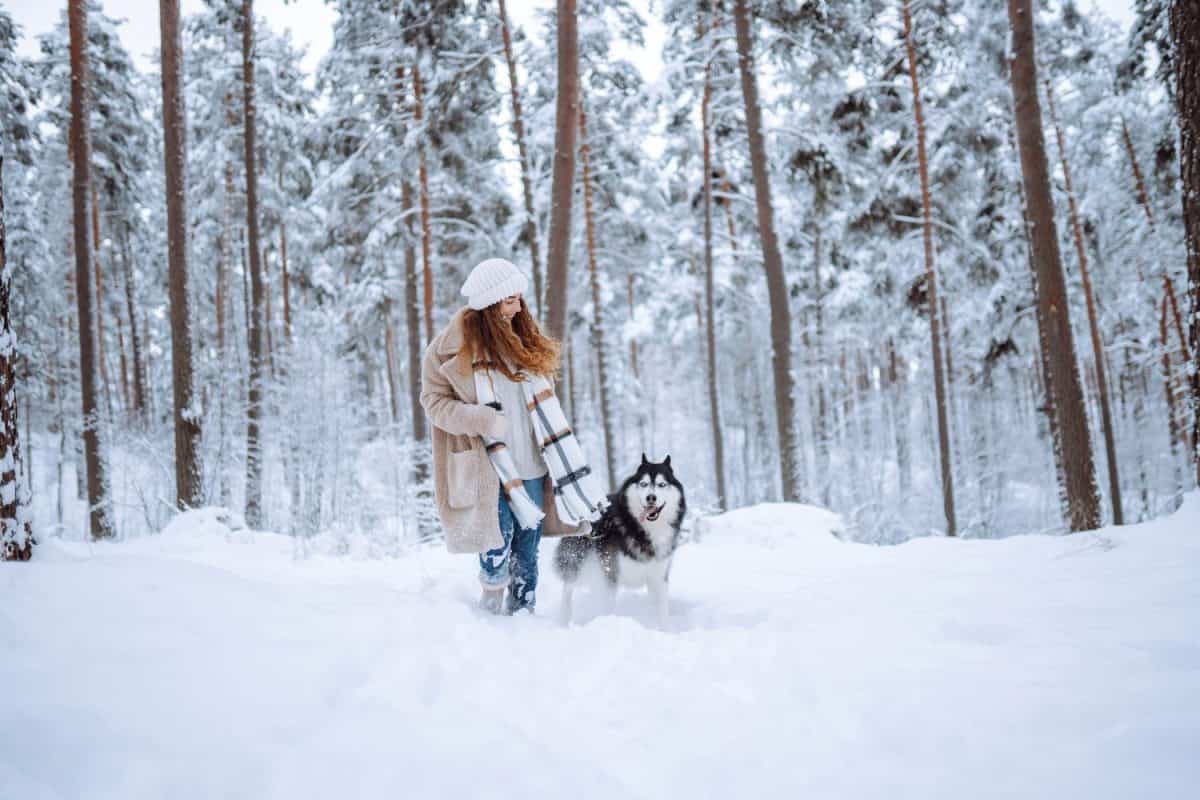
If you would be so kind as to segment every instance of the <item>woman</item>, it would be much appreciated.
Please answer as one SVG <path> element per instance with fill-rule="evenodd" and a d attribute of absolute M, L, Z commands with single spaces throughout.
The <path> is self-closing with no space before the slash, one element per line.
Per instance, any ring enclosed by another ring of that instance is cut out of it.
<path fill-rule="evenodd" d="M 532 381 L 553 380 L 559 368 L 559 343 L 543 334 L 522 298 L 528 281 L 512 263 L 502 259 L 488 259 L 475 266 L 461 290 L 469 302 L 432 341 L 424 353 L 420 401 L 433 425 L 432 433 L 435 498 L 450 552 L 480 553 L 481 607 L 493 613 L 533 611 L 536 601 L 538 545 L 543 532 L 550 536 L 587 533 L 590 523 L 568 524 L 560 518 L 552 495 L 550 470 L 535 435 L 532 413 L 539 403 L 528 390 Z"/>

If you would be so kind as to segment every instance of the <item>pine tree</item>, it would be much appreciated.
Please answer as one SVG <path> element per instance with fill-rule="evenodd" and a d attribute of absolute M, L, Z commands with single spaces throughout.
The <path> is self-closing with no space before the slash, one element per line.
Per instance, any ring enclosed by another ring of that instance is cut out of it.
<path fill-rule="evenodd" d="M 759 231 L 770 301 L 772 359 L 774 383 L 780 469 L 784 501 L 799 502 L 799 486 L 798 443 L 795 430 L 793 382 L 791 371 L 791 324 L 788 297 L 779 245 L 776 233 L 763 126 L 752 46 L 751 18 L 746 0 L 736 0 L 735 15 L 739 58 L 750 158 L 752 163 Z"/>
<path fill-rule="evenodd" d="M 913 38 L 913 26 L 909 0 L 904 0 L 903 7 L 906 46 L 913 96 L 913 107 L 915 120 L 923 215 L 923 237 L 926 271 L 926 289 L 928 298 L 938 425 L 939 449 L 941 467 L 943 502 L 948 536 L 955 536 L 957 531 L 954 497 L 953 471 L 948 416 L 947 387 L 950 369 L 948 347 L 943 361 L 942 317 L 937 286 L 937 272 L 934 259 L 933 228 L 926 146 L 926 135 L 917 68 L 917 54 Z"/>
<path fill-rule="evenodd" d="M 89 202 L 91 196 L 90 135 L 86 92 L 89 82 L 87 43 L 88 39 L 88 13 L 85 0 L 70 0 L 68 8 L 71 74 L 71 144 L 74 168 L 73 195 L 76 295 L 78 310 L 83 438 L 86 462 L 90 533 L 93 540 L 112 538 L 116 533 L 112 517 L 99 416 L 98 357 L 98 337 L 95 322 L 95 296 L 93 278 Z"/>
<path fill-rule="evenodd" d="M 264 524 L 262 489 L 263 478 L 262 445 L 262 419 L 267 356 L 264 311 L 265 300 L 260 253 L 257 178 L 254 33 L 253 0 L 243 0 L 241 20 L 245 186 L 246 190 L 246 232 L 251 290 L 251 305 L 248 328 L 248 348 L 250 367 L 247 407 L 246 520 L 251 527 L 259 528 Z"/>
<path fill-rule="evenodd" d="M 1038 91 L 1033 14 L 1030 0 L 1008 0 L 1013 49 L 1011 76 L 1015 106 L 1015 119 L 1031 227 L 1032 260 L 1035 273 L 1039 316 L 1044 319 L 1048 393 L 1053 398 L 1053 412 L 1061 437 L 1061 462 L 1064 466 L 1070 529 L 1075 531 L 1096 529 L 1100 525 L 1099 506 L 1089 430 L 1077 365 L 1051 194 Z"/>
<path fill-rule="evenodd" d="M 1190 305 L 1188 335 L 1192 361 L 1187 370 L 1189 376 L 1192 407 L 1192 454 L 1196 481 L 1200 484 L 1200 7 L 1194 2 L 1175 0 L 1171 7 L 1171 30 L 1175 45 L 1177 100 L 1180 135 L 1180 160 L 1183 186 L 1182 201 L 1185 224 L 1188 273 L 1188 294 Z"/>
<path fill-rule="evenodd" d="M 557 0 L 557 91 L 551 216 L 547 260 L 547 292 L 544 316 L 548 335 L 561 340 L 566 336 L 567 304 L 567 283 L 579 107 L 578 26 L 576 0 Z"/>
<path fill-rule="evenodd" d="M 29 560 L 35 541 L 33 532 L 27 476 L 22 467 L 21 439 L 18 412 L 19 397 L 14 366 L 18 353 L 10 319 L 11 272 L 6 257 L 7 246 L 6 239 L 3 176 L 4 155 L 0 152 L 0 561 Z"/>
<path fill-rule="evenodd" d="M 199 458 L 200 428 L 194 395 L 188 266 L 186 157 L 186 118 L 181 84 L 182 62 L 178 0 L 160 0 L 160 8 L 164 149 L 164 164 L 168 226 L 169 289 L 172 341 L 172 367 L 174 399 L 176 503 L 180 509 L 199 507 L 203 501 Z"/>

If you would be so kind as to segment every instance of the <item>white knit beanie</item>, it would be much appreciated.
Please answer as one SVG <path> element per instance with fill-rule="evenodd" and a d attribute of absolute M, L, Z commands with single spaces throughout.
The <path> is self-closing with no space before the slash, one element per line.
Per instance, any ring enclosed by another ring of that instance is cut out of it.
<path fill-rule="evenodd" d="M 490 258 L 481 262 L 472 269 L 461 290 L 461 294 L 467 297 L 469 306 L 473 309 L 481 310 L 515 294 L 524 293 L 528 286 L 528 280 L 513 263 L 501 258 Z"/>

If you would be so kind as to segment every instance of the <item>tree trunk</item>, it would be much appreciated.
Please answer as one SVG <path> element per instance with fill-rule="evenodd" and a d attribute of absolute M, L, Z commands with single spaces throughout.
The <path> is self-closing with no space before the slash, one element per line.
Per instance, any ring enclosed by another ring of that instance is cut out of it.
<path fill-rule="evenodd" d="M 505 0 L 499 0 L 499 8 L 503 43 L 510 81 L 510 89 L 513 111 L 513 126 L 519 154 L 524 203 L 526 212 L 525 235 L 530 247 L 535 300 L 535 314 L 544 319 L 544 308 L 543 281 L 539 241 L 533 197 L 531 166 L 528 158 L 522 106 L 519 91 L 517 67 L 514 55 Z"/>
<path fill-rule="evenodd" d="M 916 51 L 912 34 L 912 20 L 909 0 L 904 0 L 903 10 L 907 56 L 913 93 L 913 104 L 916 128 L 923 215 L 923 237 L 931 337 L 931 344 L 936 403 L 944 514 L 946 519 L 948 537 L 957 533 L 949 428 L 942 342 L 936 268 L 934 258 L 931 203 L 925 137 L 925 129 L 917 69 Z"/>
<path fill-rule="evenodd" d="M 1165 295 L 1161 303 L 1160 324 L 1160 336 L 1162 343 L 1161 362 L 1167 411 L 1170 460 L 1174 476 L 1174 489 L 1177 494 L 1183 494 L 1183 476 L 1178 457 L 1178 444 L 1183 441 L 1186 451 L 1186 442 L 1180 416 L 1177 407 L 1173 383 L 1173 374 L 1169 348 L 1167 343 L 1168 337 L 1168 303 Z"/>
<path fill-rule="evenodd" d="M 740 72 L 753 177 L 755 186 L 757 214 L 770 303 L 772 358 L 783 500 L 796 503 L 800 500 L 793 390 L 793 379 L 791 373 L 791 329 L 788 294 L 780 249 L 776 235 L 761 113 L 751 38 L 751 21 L 747 0 L 736 0 L 735 15 Z"/>
<path fill-rule="evenodd" d="M 97 357 L 100 373 L 101 390 L 103 394 L 106 411 L 110 422 L 112 418 L 112 403 L 110 391 L 110 382 L 105 347 L 104 324 L 104 309 L 103 274 L 100 254 L 102 243 L 99 224 L 99 203 L 94 180 L 90 188 L 91 196 L 91 222 L 95 284 L 95 309 L 97 333 Z"/>
<path fill-rule="evenodd" d="M 392 426 L 398 426 L 401 415 L 400 388 L 398 370 L 398 358 L 395 345 L 393 304 L 390 298 L 384 302 L 384 322 L 385 368 L 389 394 L 389 408 Z"/>
<path fill-rule="evenodd" d="M 11 274 L 7 266 L 3 186 L 0 180 L 0 561 L 26 561 L 31 558 L 34 541 L 29 485 L 22 470 L 22 461 L 15 366 L 17 354 L 10 316 Z M 0 176 L 3 176 L 3 155 L 0 153 Z"/>
<path fill-rule="evenodd" d="M 579 112 L 580 138 L 580 153 L 582 168 L 585 230 L 590 284 L 593 306 L 592 340 L 599 377 L 600 415 L 604 438 L 608 485 L 614 485 L 616 475 L 614 449 L 615 442 L 607 363 L 603 332 L 604 328 L 601 292 L 595 249 L 595 226 L 593 211 L 589 147 L 586 123 L 586 114 L 581 100 Z"/>
<path fill-rule="evenodd" d="M 701 111 L 702 121 L 704 240 L 705 273 L 704 280 L 705 302 L 705 333 L 710 426 L 713 439 L 713 464 L 715 479 L 717 510 L 724 511 L 727 506 L 727 496 L 725 483 L 724 440 L 720 412 L 715 331 L 714 272 L 713 255 L 713 199 L 712 184 L 714 177 L 711 138 L 711 106 L 713 90 L 711 76 L 712 70 L 711 57 L 712 47 L 710 43 L 705 49 L 710 55 L 705 64 Z M 713 24 L 708 27 L 711 33 Z"/>
<path fill-rule="evenodd" d="M 145 423 L 147 416 L 147 378 L 144 355 L 142 349 L 141 337 L 144 331 L 139 329 L 136 307 L 135 290 L 132 266 L 132 252 L 129 241 L 129 226 L 124 225 L 122 237 L 122 261 L 126 310 L 129 318 L 132 359 L 134 414 L 139 423 Z"/>
<path fill-rule="evenodd" d="M 71 111 L 70 136 L 74 163 L 73 190 L 74 242 L 76 268 L 76 296 L 79 316 L 80 366 L 84 453 L 86 462 L 90 533 L 93 540 L 112 538 L 116 533 L 111 511 L 98 410 L 98 337 L 96 321 L 91 240 L 89 233 L 90 166 L 91 146 L 86 94 L 89 83 L 87 52 L 87 0 L 69 0 L 70 55 L 72 76 L 70 105 Z"/>
<path fill-rule="evenodd" d="M 418 151 L 419 163 L 419 192 L 423 273 L 423 297 L 425 332 L 425 343 L 427 344 L 433 339 L 433 302 L 432 237 L 430 215 L 430 201 L 428 179 L 427 156 L 425 144 L 427 137 L 424 130 L 420 130 L 421 138 Z M 419 129 L 424 125 L 424 91 L 418 63 L 413 64 L 414 116 Z"/>
<path fill-rule="evenodd" d="M 907 494 L 911 486 L 911 462 L 908 431 L 909 420 L 907 394 L 903 385 L 904 381 L 903 372 L 899 365 L 893 339 L 888 339 L 888 361 L 887 380 L 892 395 L 890 405 L 892 412 L 897 461 L 898 491 L 903 495 Z"/>
<path fill-rule="evenodd" d="M 1052 86 L 1050 80 L 1045 79 L 1050 119 L 1055 131 L 1064 177 L 1064 182 L 1075 245 L 1079 262 L 1090 332 L 1105 446 L 1114 525 L 1123 525 L 1124 521 L 1115 440 L 1104 354 L 1103 342 L 1100 334 L 1094 294 L 1080 219 L 1062 130 L 1057 120 Z"/>
<path fill-rule="evenodd" d="M 1047 333 L 1044 342 L 1049 373 L 1047 377 L 1062 444 L 1062 462 L 1065 472 L 1070 529 L 1074 531 L 1094 529 L 1100 525 L 1099 503 L 1090 438 L 1066 299 L 1066 289 L 1056 229 L 1038 93 L 1033 16 L 1031 0 L 1008 0 L 1013 55 L 1010 68 L 1015 106 L 1016 127 L 1030 223 L 1033 261 L 1036 277 L 1038 314 L 1045 320 Z"/>
<path fill-rule="evenodd" d="M 1196 482 L 1200 485 L 1200 4 L 1179 0 L 1171 5 L 1171 27 L 1174 40 L 1177 83 L 1176 90 L 1179 117 L 1181 174 L 1183 187 L 1182 198 L 1185 226 L 1188 273 L 1188 295 L 1190 300 L 1189 335 L 1191 362 L 1184 370 L 1189 376 L 1192 405 L 1192 457 Z"/>
<path fill-rule="evenodd" d="M 552 183 L 552 198 L 547 267 L 547 291 L 544 314 L 547 332 L 551 337 L 562 340 L 566 333 L 567 303 L 567 282 L 570 242 L 571 217 L 579 107 L 578 42 L 576 0 L 557 0 L 557 87 L 555 144 Z"/>
<path fill-rule="evenodd" d="M 287 238 L 286 223 L 281 217 L 280 224 L 280 251 L 281 273 L 281 285 L 283 320 L 284 347 L 290 351 L 292 343 L 292 317 L 290 297 L 290 279 L 287 254 Z M 282 181 L 280 187 L 282 193 Z"/>
<path fill-rule="evenodd" d="M 259 246 L 256 149 L 256 113 L 254 93 L 254 35 L 253 0 L 243 0 L 242 17 L 243 112 L 247 218 L 246 243 L 248 249 L 251 296 L 248 318 L 248 342 L 250 373 L 248 392 L 247 425 L 246 520 L 251 528 L 261 528 L 263 524 L 261 423 L 265 364 L 265 332 L 263 323 L 264 291 Z"/>
<path fill-rule="evenodd" d="M 408 347 L 408 370 L 412 437 L 418 442 L 426 440 L 426 429 L 424 413 L 419 401 L 421 348 L 420 327 L 420 309 L 418 297 L 418 268 L 414 242 L 415 236 L 412 225 L 413 191 L 410 183 L 405 180 L 402 184 L 402 208 L 408 230 L 404 242 L 404 251 L 406 282 L 405 287 L 405 312 Z"/>
<path fill-rule="evenodd" d="M 1146 217 L 1155 250 L 1160 246 L 1156 222 L 1146 185 L 1130 132 L 1126 123 L 1122 119 L 1122 135 L 1135 181 L 1135 188 L 1139 203 Z M 1186 361 L 1190 357 L 1187 339 L 1178 310 L 1177 295 L 1165 262 L 1160 256 L 1160 267 L 1163 272 L 1163 283 L 1169 304 L 1173 311 L 1176 331 Z M 1139 278 L 1144 277 L 1139 273 Z"/>
<path fill-rule="evenodd" d="M 181 90 L 182 60 L 178 0 L 160 0 L 160 19 L 163 103 L 164 161 L 167 217 L 169 308 L 172 337 L 172 368 L 174 401 L 176 505 L 181 510 L 198 507 L 203 503 L 199 451 L 201 435 L 198 412 L 195 407 L 189 299 L 186 163 L 186 122 L 184 100 Z"/>
<path fill-rule="evenodd" d="M 123 408 L 128 416 L 132 409 L 131 391 L 128 373 L 128 362 L 125 349 L 123 322 L 119 313 L 114 316 L 116 324 L 118 343 L 119 365 L 121 393 Z"/>

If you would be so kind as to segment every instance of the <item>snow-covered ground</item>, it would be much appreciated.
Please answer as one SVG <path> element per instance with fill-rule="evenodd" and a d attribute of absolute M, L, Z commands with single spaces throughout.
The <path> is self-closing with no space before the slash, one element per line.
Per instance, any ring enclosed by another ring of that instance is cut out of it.
<path fill-rule="evenodd" d="M 1191 798 L 1200 784 L 1200 494 L 1193 493 L 1179 514 L 1156 523 L 1059 538 L 1031 536 L 983 541 L 920 539 L 889 548 L 843 543 L 829 534 L 837 519 L 814 508 L 774 505 L 746 509 L 709 521 L 702 538 L 676 556 L 669 631 L 656 630 L 645 594 L 623 594 L 613 616 L 597 616 L 596 598 L 580 597 L 577 625 L 557 625 L 558 580 L 544 567 L 538 618 L 487 618 L 472 609 L 477 592 L 471 560 L 428 549 L 385 561 L 297 554 L 292 538 L 227 530 L 209 509 L 180 517 L 160 535 L 107 546 L 47 541 L 32 564 L 0 568 L 0 798 L 568 798 L 854 797 Z"/>

